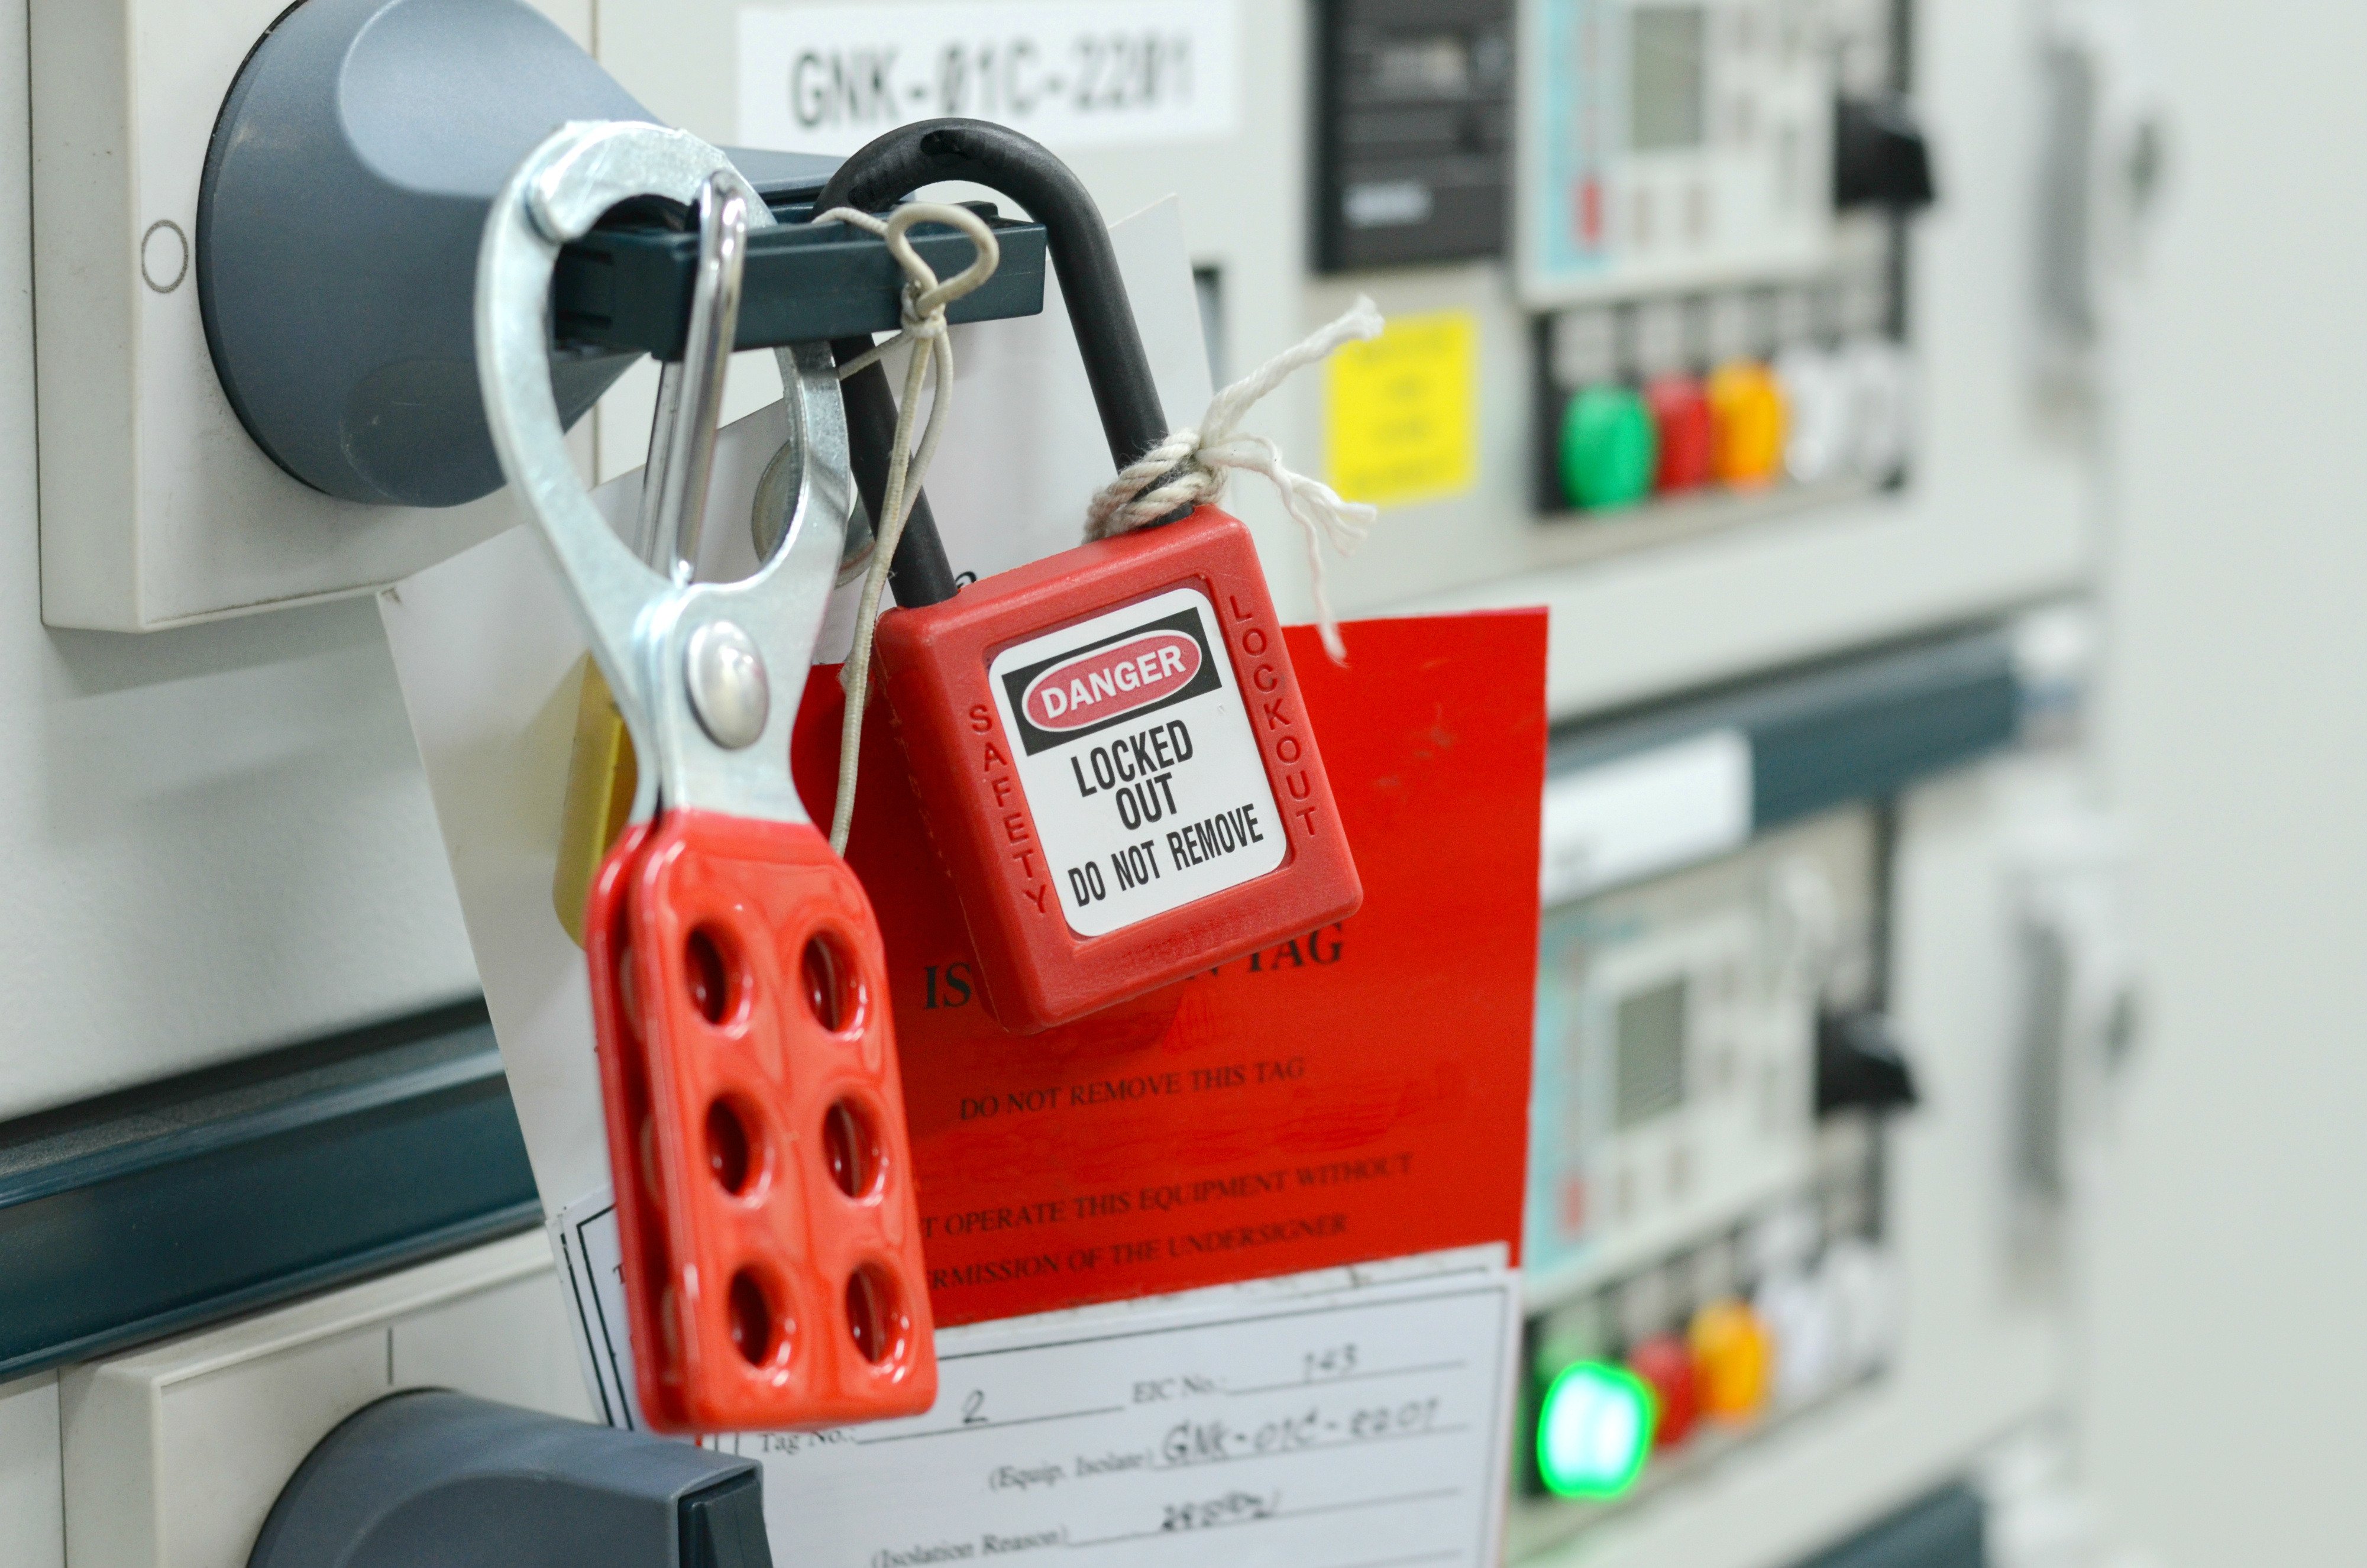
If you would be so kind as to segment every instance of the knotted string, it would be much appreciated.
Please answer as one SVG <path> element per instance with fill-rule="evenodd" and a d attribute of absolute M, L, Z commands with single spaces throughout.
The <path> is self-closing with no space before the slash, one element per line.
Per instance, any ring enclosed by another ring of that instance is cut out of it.
<path fill-rule="evenodd" d="M 1306 537 L 1312 597 L 1325 649 L 1335 663 L 1345 664 L 1345 651 L 1327 594 L 1322 541 L 1345 556 L 1363 543 L 1378 515 L 1372 506 L 1347 502 L 1328 485 L 1286 468 L 1277 446 L 1268 437 L 1242 433 L 1237 428 L 1249 409 L 1295 371 L 1326 358 L 1344 343 L 1378 337 L 1384 320 L 1371 298 L 1360 295 L 1347 312 L 1216 394 L 1197 427 L 1179 428 L 1129 466 L 1093 496 L 1087 512 L 1086 533 L 1089 540 L 1105 539 L 1151 524 L 1180 510 L 1220 499 L 1232 471 L 1262 473 L 1274 485 L 1289 516 L 1299 524 Z"/>
<path fill-rule="evenodd" d="M 875 529 L 874 556 L 863 584 L 850 654 L 842 675 L 846 700 L 842 730 L 837 794 L 830 836 L 832 850 L 843 855 L 850 832 L 857 782 L 860 740 L 878 605 L 897 546 L 935 449 L 949 405 L 955 371 L 946 312 L 946 305 L 985 283 L 999 265 L 999 245 L 991 230 L 976 213 L 957 205 L 917 203 L 898 207 L 887 220 L 844 206 L 818 214 L 814 222 L 840 222 L 879 236 L 908 276 L 901 304 L 901 328 L 895 335 L 838 368 L 837 378 L 844 381 L 900 343 L 913 343 L 898 411 L 881 517 Z M 907 231 L 920 222 L 955 227 L 971 240 L 977 253 L 969 267 L 943 281 L 912 244 Z M 934 391 L 917 451 L 911 446 L 911 430 L 921 401 L 924 374 L 935 366 Z"/>

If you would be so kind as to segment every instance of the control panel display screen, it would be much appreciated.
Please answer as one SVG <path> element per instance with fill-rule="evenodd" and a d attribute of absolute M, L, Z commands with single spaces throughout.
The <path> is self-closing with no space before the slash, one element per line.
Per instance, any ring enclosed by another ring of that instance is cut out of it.
<path fill-rule="evenodd" d="M 1637 153 L 1691 150 L 1704 142 L 1706 116 L 1705 51 L 1707 26 L 1704 7 L 1698 6 L 1666 6 L 1637 8 L 1631 20 L 1630 146 Z"/>
<path fill-rule="evenodd" d="M 1679 1108 L 1684 1096 L 1687 982 L 1681 978 L 1628 994 L 1616 1005 L 1614 1124 L 1621 1131 Z"/>

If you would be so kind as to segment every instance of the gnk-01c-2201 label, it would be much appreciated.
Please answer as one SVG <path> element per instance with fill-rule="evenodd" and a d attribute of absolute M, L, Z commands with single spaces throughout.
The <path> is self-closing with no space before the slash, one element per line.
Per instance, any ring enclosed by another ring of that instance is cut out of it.
<path fill-rule="evenodd" d="M 1286 851 L 1284 829 L 1210 602 L 1196 589 L 1165 592 L 1004 650 L 989 665 L 994 699 L 1005 730 L 1017 742 L 1020 783 L 1047 853 L 1064 916 L 1079 936 L 1102 936 L 1254 879 L 1280 867 Z"/>
<path fill-rule="evenodd" d="M 742 6 L 737 18 L 738 135 L 745 144 L 846 154 L 895 126 L 937 116 L 982 118 L 1014 127 L 1065 153 L 1086 148 L 1203 140 L 1230 134 L 1236 122 L 1237 0 L 974 0 L 963 5 L 855 3 Z"/>

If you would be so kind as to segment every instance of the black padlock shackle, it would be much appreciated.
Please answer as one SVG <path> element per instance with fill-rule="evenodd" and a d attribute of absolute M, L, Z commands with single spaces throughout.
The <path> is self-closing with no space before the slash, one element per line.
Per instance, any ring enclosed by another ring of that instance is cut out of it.
<path fill-rule="evenodd" d="M 924 185 L 954 179 L 982 185 L 1020 203 L 1047 230 L 1049 251 L 1116 470 L 1122 470 L 1164 441 L 1170 431 L 1107 227 L 1092 196 L 1070 168 L 1034 139 L 1005 126 L 966 118 L 913 122 L 884 133 L 849 157 L 832 176 L 815 204 L 817 214 L 841 205 L 866 211 L 882 210 Z M 885 377 L 875 366 L 844 383 L 852 454 L 858 484 L 877 519 L 894 425 L 894 405 Z M 900 605 L 937 602 L 951 597 L 956 588 L 924 497 L 917 497 L 893 562 L 891 581 Z M 832 345 L 842 363 L 871 348 L 868 340 L 850 339 Z"/>

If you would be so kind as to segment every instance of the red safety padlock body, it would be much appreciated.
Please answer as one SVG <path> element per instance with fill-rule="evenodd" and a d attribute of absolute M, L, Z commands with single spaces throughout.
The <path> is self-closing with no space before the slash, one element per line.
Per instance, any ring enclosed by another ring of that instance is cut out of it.
<path fill-rule="evenodd" d="M 876 661 L 933 839 L 955 882 L 997 1020 L 1023 1033 L 1059 1023 L 1352 914 L 1362 903 L 1359 881 L 1251 539 L 1240 520 L 1206 506 L 1183 521 L 1082 546 L 984 580 L 942 604 L 890 611 L 878 621 Z"/>
<path fill-rule="evenodd" d="M 930 1322 L 881 940 L 862 886 L 812 825 L 678 810 L 629 829 L 605 860 L 589 902 L 586 948 L 620 1237 L 629 1253 L 627 1302 L 635 1344 L 638 1392 L 646 1419 L 662 1431 L 776 1428 L 789 1409 L 798 1426 L 825 1426 L 926 1411 L 936 1391 Z"/>
<path fill-rule="evenodd" d="M 1243 524 L 1209 506 L 988 577 L 934 603 L 912 603 L 900 576 L 897 608 L 877 622 L 876 664 L 932 837 L 950 873 L 996 1019 L 1018 1033 L 1059 1025 L 1354 912 L 1362 891 L 1255 550 Z M 1076 176 L 1024 134 L 983 122 L 944 119 L 889 131 L 843 165 L 820 202 L 880 206 L 927 182 L 970 179 L 1018 198 L 1046 230 L 1114 460 L 1123 470 L 1163 441 L 1169 433 L 1104 224 Z"/>

